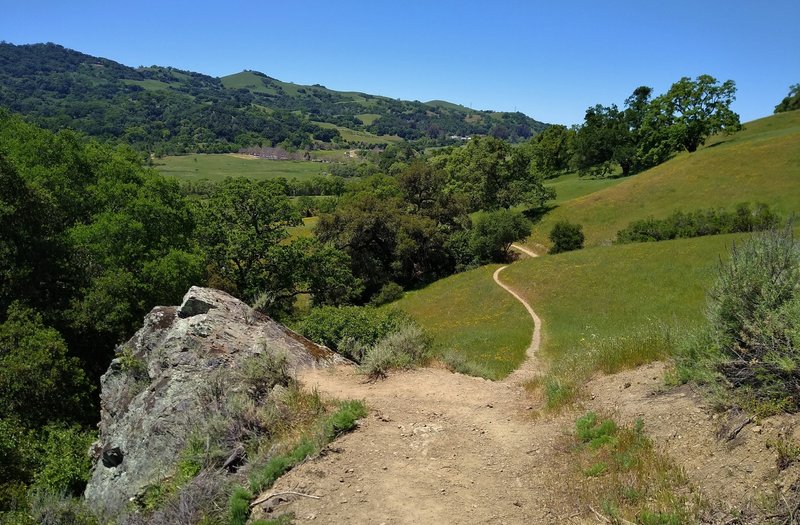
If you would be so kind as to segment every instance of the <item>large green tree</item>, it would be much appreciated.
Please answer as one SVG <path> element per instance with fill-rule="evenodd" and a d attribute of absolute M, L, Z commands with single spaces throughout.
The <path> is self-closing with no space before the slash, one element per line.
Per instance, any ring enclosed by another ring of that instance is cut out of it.
<path fill-rule="evenodd" d="M 540 208 L 549 200 L 555 197 L 554 190 L 544 187 L 542 177 L 532 169 L 530 153 L 526 148 L 515 148 L 502 140 L 492 137 L 474 137 L 465 146 L 455 149 L 448 155 L 439 157 L 438 161 L 451 179 L 450 185 L 458 192 L 468 195 L 470 199 L 470 210 L 506 208 L 517 205 L 526 205 L 532 208 Z"/>
<path fill-rule="evenodd" d="M 735 99 L 736 89 L 734 80 L 727 80 L 721 83 L 711 75 L 700 75 L 694 80 L 686 76 L 674 83 L 667 92 L 653 101 L 655 108 L 665 116 L 672 137 L 676 145 L 693 153 L 710 135 L 721 132 L 732 132 L 741 129 L 740 117 L 729 108 Z"/>

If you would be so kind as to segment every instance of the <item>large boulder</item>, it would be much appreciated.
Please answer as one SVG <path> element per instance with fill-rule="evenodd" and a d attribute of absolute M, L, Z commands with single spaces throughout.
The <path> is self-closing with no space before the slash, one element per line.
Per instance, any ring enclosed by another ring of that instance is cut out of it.
<path fill-rule="evenodd" d="M 196 421 L 202 419 L 203 411 L 198 393 L 220 369 L 234 370 L 249 358 L 266 353 L 284 356 L 290 369 L 323 367 L 347 361 L 334 353 L 304 338 L 224 292 L 193 286 L 185 296 L 180 307 L 155 307 L 145 318 L 143 327 L 126 343 L 117 349 L 117 357 L 102 378 L 100 435 L 92 450 L 95 466 L 85 493 L 87 504 L 105 516 L 116 516 L 148 485 L 159 482 L 173 467 Z"/>

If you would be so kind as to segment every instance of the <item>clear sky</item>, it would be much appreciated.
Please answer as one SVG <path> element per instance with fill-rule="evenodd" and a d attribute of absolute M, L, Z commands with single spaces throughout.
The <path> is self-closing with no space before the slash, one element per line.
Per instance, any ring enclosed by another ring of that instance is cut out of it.
<path fill-rule="evenodd" d="M 581 123 L 586 108 L 597 103 L 620 105 L 637 85 L 650 85 L 660 94 L 680 77 L 704 74 L 736 81 L 739 93 L 733 109 L 746 121 L 771 114 L 774 106 L 787 94 L 790 84 L 800 83 L 800 0 L 553 1 L 354 1 L 350 0 L 228 1 L 0 0 L 0 40 L 15 43 L 51 42 L 133 66 L 158 64 L 220 76 L 251 68 L 281 80 L 422 101 L 442 99 L 481 109 L 519 110 L 541 121 L 568 124 Z"/>

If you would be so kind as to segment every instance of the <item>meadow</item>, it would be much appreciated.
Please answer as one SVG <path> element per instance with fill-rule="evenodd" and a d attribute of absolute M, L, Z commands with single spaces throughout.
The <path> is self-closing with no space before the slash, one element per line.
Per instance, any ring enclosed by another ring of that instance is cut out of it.
<path fill-rule="evenodd" d="M 322 175 L 326 168 L 326 163 L 306 161 L 283 161 L 259 159 L 237 154 L 196 154 L 190 155 L 164 157 L 155 161 L 155 167 L 162 174 L 184 180 L 197 180 L 206 179 L 214 181 L 221 181 L 228 177 L 245 177 L 255 179 L 265 179 L 281 177 L 288 179 L 296 178 L 300 180 L 307 179 Z"/>
<path fill-rule="evenodd" d="M 493 282 L 492 274 L 501 265 L 488 265 L 443 279 L 419 290 L 407 292 L 403 298 L 390 304 L 410 314 L 432 337 L 438 355 L 456 354 L 465 360 L 467 365 L 475 374 L 491 379 L 501 379 L 513 371 L 524 361 L 526 350 L 531 341 L 533 326 L 531 320 L 523 306 L 509 294 Z"/>
<path fill-rule="evenodd" d="M 555 221 L 563 220 L 582 224 L 588 246 L 597 246 L 611 241 L 617 232 L 632 221 L 649 217 L 662 218 L 677 210 L 690 211 L 701 208 L 716 207 L 731 208 L 739 202 L 765 202 L 783 216 L 800 211 L 800 111 L 779 114 L 747 123 L 742 131 L 733 135 L 713 137 L 705 147 L 692 154 L 682 153 L 665 163 L 640 174 L 623 179 L 594 181 L 578 179 L 571 175 L 563 177 L 557 207 L 535 225 L 529 242 L 550 245 L 547 236 Z M 599 188 L 606 182 L 610 186 L 580 195 L 595 182 Z"/>

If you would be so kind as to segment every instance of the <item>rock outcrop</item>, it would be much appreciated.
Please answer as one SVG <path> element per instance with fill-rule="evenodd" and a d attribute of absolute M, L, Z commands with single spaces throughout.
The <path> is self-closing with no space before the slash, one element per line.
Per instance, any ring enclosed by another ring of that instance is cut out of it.
<path fill-rule="evenodd" d="M 290 370 L 328 366 L 346 361 L 335 353 L 302 337 L 226 293 L 212 289 L 192 287 L 186 295 L 180 307 L 155 307 L 145 318 L 143 327 L 126 343 L 117 350 L 118 355 L 102 378 L 100 435 L 91 452 L 96 463 L 85 494 L 87 502 L 93 509 L 107 516 L 117 515 L 147 486 L 157 482 L 172 469 L 196 421 L 202 418 L 204 408 L 198 393 L 219 370 L 236 370 L 246 359 L 266 353 L 284 356 Z"/>

